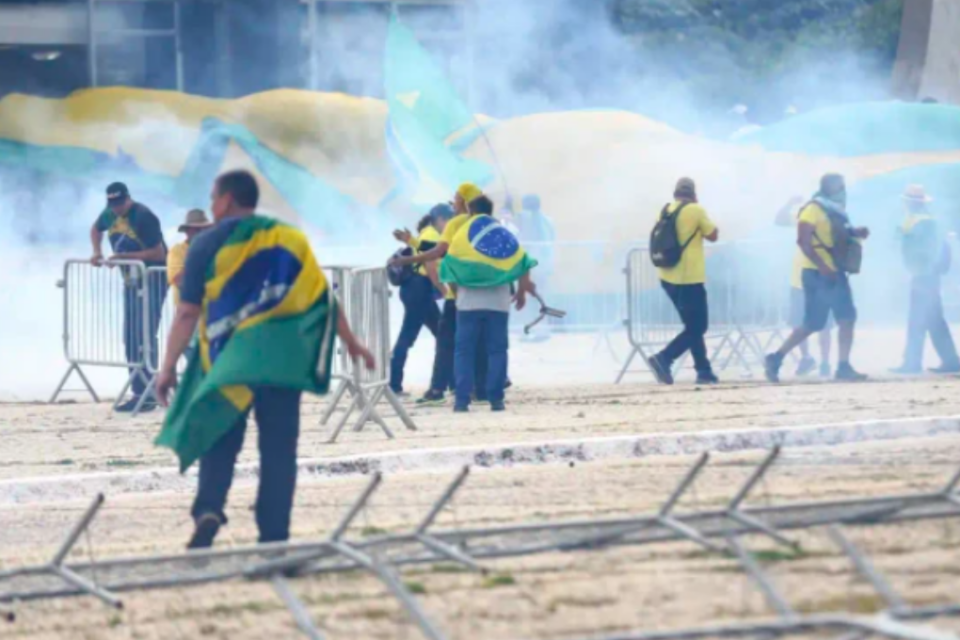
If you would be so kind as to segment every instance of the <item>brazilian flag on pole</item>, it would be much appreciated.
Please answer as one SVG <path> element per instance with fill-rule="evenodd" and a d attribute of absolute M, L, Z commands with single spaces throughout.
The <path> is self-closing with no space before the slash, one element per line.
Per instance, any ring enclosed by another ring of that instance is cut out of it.
<path fill-rule="evenodd" d="M 406 26 L 402 25 L 395 12 L 391 18 L 387 39 L 384 70 L 386 99 L 389 111 L 385 133 L 386 147 L 399 181 L 398 191 L 403 193 L 415 204 L 427 207 L 443 201 L 464 181 L 482 185 L 494 178 L 491 169 L 485 162 L 463 158 L 450 148 L 448 141 L 452 135 L 478 126 L 472 113 L 460 99 L 444 72 Z"/>
<path fill-rule="evenodd" d="M 155 444 L 173 449 L 178 457 L 182 473 L 223 437 L 252 406 L 254 385 L 289 387 L 319 394 L 327 392 L 337 319 L 334 297 L 304 235 L 297 229 L 275 220 L 254 215 L 241 221 L 217 254 L 208 273 L 197 344 Z"/>
<path fill-rule="evenodd" d="M 471 288 L 491 287 L 508 284 L 517 280 L 526 273 L 537 266 L 537 262 L 529 256 L 512 233 L 491 216 L 460 214 L 468 219 L 462 222 L 454 218 L 447 225 L 462 224 L 454 236 L 446 255 L 441 262 L 439 274 L 441 281 Z"/>

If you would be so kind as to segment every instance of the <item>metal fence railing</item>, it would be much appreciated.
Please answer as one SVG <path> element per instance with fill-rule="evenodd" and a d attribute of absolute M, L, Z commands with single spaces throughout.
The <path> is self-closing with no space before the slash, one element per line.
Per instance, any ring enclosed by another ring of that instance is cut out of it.
<path fill-rule="evenodd" d="M 147 272 L 144 263 L 137 261 L 113 261 L 97 267 L 85 260 L 69 260 L 65 262 L 63 279 L 57 285 L 63 289 L 63 339 L 64 354 L 69 366 L 49 402 L 54 403 L 62 392 L 72 373 L 76 372 L 95 401 L 100 401 L 84 371 L 84 367 L 103 367 L 126 368 L 130 374 L 117 396 L 117 406 L 122 400 L 127 390 L 132 387 L 139 391 L 148 387 L 155 368 L 157 325 L 150 321 L 153 317 L 148 309 Z"/>
<path fill-rule="evenodd" d="M 753 242 L 735 242 L 706 247 L 707 275 L 706 287 L 709 311 L 709 326 L 706 338 L 710 347 L 710 358 L 716 369 L 725 370 L 735 363 L 740 366 L 744 375 L 751 375 L 754 368 L 762 365 L 764 354 L 778 338 L 782 338 L 786 323 L 789 288 L 787 275 L 775 266 L 771 269 L 770 244 Z M 648 247 L 632 249 L 627 255 L 624 272 L 626 285 L 626 318 L 624 322 L 631 351 L 616 380 L 620 383 L 638 355 L 648 370 L 647 361 L 656 350 L 668 344 L 683 328 L 679 315 L 668 297 L 662 290 L 658 271 L 651 261 Z M 685 360 L 679 360 L 675 365 L 680 368 Z"/>
<path fill-rule="evenodd" d="M 387 401 L 407 428 L 414 431 L 415 425 L 397 397 L 389 387 L 389 367 L 391 348 L 390 319 L 390 287 L 385 267 L 351 269 L 342 267 L 327 269 L 334 282 L 346 317 L 355 335 L 375 356 L 375 369 L 369 372 L 360 362 L 353 362 L 341 345 L 334 376 L 339 380 L 338 386 L 321 419 L 321 424 L 327 424 L 342 401 L 349 395 L 350 401 L 333 430 L 329 442 L 335 442 L 354 411 L 360 412 L 353 429 L 358 432 L 369 422 L 375 422 L 390 439 L 393 434 L 377 410 L 377 405 L 383 400 Z"/>

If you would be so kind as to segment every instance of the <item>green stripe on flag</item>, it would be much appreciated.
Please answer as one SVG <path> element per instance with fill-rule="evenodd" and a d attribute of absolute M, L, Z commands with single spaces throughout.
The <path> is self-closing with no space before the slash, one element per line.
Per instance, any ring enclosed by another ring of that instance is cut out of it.
<path fill-rule="evenodd" d="M 524 256 L 514 267 L 508 270 L 501 269 L 485 263 L 465 260 L 448 254 L 441 261 L 439 276 L 442 282 L 450 283 L 469 288 L 482 288 L 498 286 L 512 283 L 536 266 L 537 262 L 528 255 Z"/>
<path fill-rule="evenodd" d="M 336 323 L 336 307 L 328 290 L 309 311 L 301 315 L 272 320 L 235 332 L 207 374 L 202 372 L 198 350 L 194 350 L 186 372 L 155 444 L 173 449 L 179 459 L 182 473 L 216 444 L 235 425 L 242 414 L 220 391 L 221 387 L 237 385 L 285 387 L 320 394 L 326 393 L 329 387 Z"/>

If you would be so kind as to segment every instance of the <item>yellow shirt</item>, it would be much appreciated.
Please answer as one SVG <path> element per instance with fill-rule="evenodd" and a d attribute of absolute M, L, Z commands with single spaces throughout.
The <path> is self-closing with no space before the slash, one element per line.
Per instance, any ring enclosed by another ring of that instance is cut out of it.
<path fill-rule="evenodd" d="M 410 245 L 416 253 L 420 253 L 420 244 L 423 242 L 427 242 L 438 243 L 440 240 L 440 233 L 432 226 L 428 226 L 415 238 L 411 238 Z M 415 266 L 415 272 L 421 275 L 426 275 L 426 269 L 425 264 L 420 264 Z"/>
<path fill-rule="evenodd" d="M 452 218 L 448 221 L 440 238 L 440 242 L 448 245 L 451 245 L 455 236 L 460 230 L 469 220 L 471 215 L 466 213 L 464 214 L 460 214 Z"/>
<path fill-rule="evenodd" d="M 686 205 L 680 213 L 676 221 L 678 237 L 681 244 L 689 242 L 681 257 L 680 261 L 675 267 L 659 269 L 660 279 L 666 282 L 678 285 L 700 284 L 705 283 L 706 277 L 705 260 L 703 238 L 711 234 L 716 230 L 716 226 L 709 218 L 704 208 L 695 202 Z M 668 213 L 674 213 L 682 203 L 676 201 L 668 209 Z"/>
<path fill-rule="evenodd" d="M 175 278 L 184 271 L 189 246 L 187 242 L 183 242 L 176 245 L 169 250 L 167 257 L 167 280 L 171 288 L 175 305 L 179 304 L 179 288 L 174 283 Z"/>
<path fill-rule="evenodd" d="M 813 242 L 814 249 L 827 266 L 832 269 L 836 268 L 832 257 L 829 251 L 833 246 L 832 227 L 827 213 L 817 204 L 811 202 L 800 212 L 799 223 L 811 224 L 814 228 L 815 235 Z M 817 270 L 817 266 L 798 248 L 801 264 L 801 270 Z"/>

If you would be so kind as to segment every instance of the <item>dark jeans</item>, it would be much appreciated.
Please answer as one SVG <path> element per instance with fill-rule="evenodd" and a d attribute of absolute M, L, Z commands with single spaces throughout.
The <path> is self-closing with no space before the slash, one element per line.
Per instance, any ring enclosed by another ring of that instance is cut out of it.
<path fill-rule="evenodd" d="M 509 314 L 504 312 L 478 310 L 480 311 L 458 311 L 455 352 L 456 406 L 469 406 L 471 393 L 474 388 L 478 348 L 483 348 L 487 356 L 486 389 L 486 398 L 492 403 L 503 402 L 506 377 L 508 341 L 508 328 Z M 485 344 L 481 347 L 477 346 L 482 335 Z"/>
<path fill-rule="evenodd" d="M 297 447 L 299 432 L 301 391 L 277 387 L 256 387 L 254 391 L 253 409 L 258 427 L 258 440 L 260 455 L 260 479 L 255 510 L 260 542 L 284 541 L 288 539 L 297 474 Z M 198 490 L 191 514 L 196 521 L 206 514 L 216 515 L 223 524 L 227 522 L 224 509 L 233 478 L 236 461 L 242 447 L 247 426 L 247 417 L 245 414 L 228 433 L 224 435 L 200 461 Z"/>
<path fill-rule="evenodd" d="M 677 285 L 661 281 L 662 287 L 671 300 L 680 316 L 684 329 L 660 352 L 659 357 L 665 365 L 669 366 L 689 350 L 694 361 L 695 370 L 699 373 L 711 373 L 711 367 L 706 350 L 705 337 L 708 327 L 708 306 L 706 290 L 704 284 Z"/>
<path fill-rule="evenodd" d="M 457 312 L 455 300 L 445 300 L 438 328 L 435 355 L 430 390 L 444 392 L 453 388 L 455 379 L 454 374 L 455 340 L 457 325 Z"/>
<path fill-rule="evenodd" d="M 802 276 L 805 304 L 803 327 L 813 333 L 819 332 L 827 326 L 828 319 L 831 314 L 838 323 L 845 322 L 856 322 L 857 314 L 848 277 L 845 273 L 838 274 L 831 278 L 827 278 L 814 269 L 803 269 Z"/>
<path fill-rule="evenodd" d="M 158 333 L 162 310 L 168 287 L 165 278 L 156 277 L 151 274 L 147 290 L 150 300 L 147 322 L 144 322 L 144 310 L 141 295 L 144 290 L 142 283 L 125 287 L 124 306 L 124 339 L 127 362 L 140 365 L 148 364 L 155 372 L 158 366 Z M 132 379 L 131 388 L 134 397 L 141 397 L 147 385 L 138 374 Z M 149 357 L 144 359 L 144 333 L 146 329 L 149 342 Z M 148 381 L 153 377 L 149 371 L 143 370 Z M 132 376 L 139 367 L 131 367 L 130 372 Z"/>
<path fill-rule="evenodd" d="M 392 351 L 390 373 L 390 388 L 396 392 L 402 392 L 403 386 L 404 370 L 409 351 L 415 343 L 424 325 L 436 337 L 440 316 L 439 308 L 433 298 L 433 286 L 429 279 L 423 276 L 415 275 L 400 287 L 400 299 L 404 306 L 404 315 L 398 339 Z"/>
<path fill-rule="evenodd" d="M 960 365 L 960 360 L 948 325 L 944 317 L 940 286 L 940 278 L 936 276 L 916 276 L 912 279 L 910 299 L 907 342 L 904 359 L 904 367 L 922 369 L 924 344 L 928 332 L 934 347 L 943 365 L 947 367 L 954 367 Z"/>

